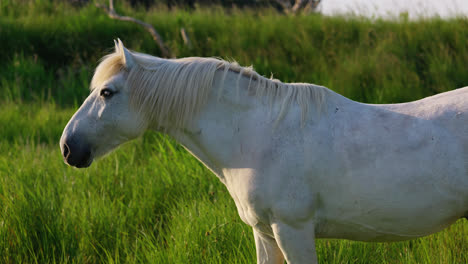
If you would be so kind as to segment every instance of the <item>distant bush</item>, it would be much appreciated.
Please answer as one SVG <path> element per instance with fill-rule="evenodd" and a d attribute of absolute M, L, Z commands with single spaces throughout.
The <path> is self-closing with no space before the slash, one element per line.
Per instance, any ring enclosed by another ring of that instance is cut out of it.
<path fill-rule="evenodd" d="M 407 101 L 468 85 L 468 18 L 458 18 L 443 20 L 438 18 L 412 21 L 403 18 L 398 21 L 371 20 L 366 18 L 326 17 L 319 14 L 291 16 L 281 15 L 273 9 L 246 9 L 198 8 L 190 11 L 177 8 L 170 10 L 165 7 L 147 9 L 133 8 L 119 0 L 118 11 L 144 20 L 154 25 L 177 57 L 196 56 L 213 56 L 236 60 L 243 65 L 252 65 L 261 74 L 289 82 L 309 82 L 324 85 L 350 98 L 364 102 L 387 103 Z M 87 93 L 86 88 L 95 66 L 102 56 L 112 51 L 113 39 L 121 38 L 129 49 L 157 55 L 161 53 L 147 32 L 138 25 L 114 20 L 92 5 L 73 7 L 66 3 L 44 0 L 11 2 L 5 0 L 0 4 L 0 100 L 7 96 L 12 100 L 19 97 L 26 101 L 45 97 L 60 103 L 72 103 L 81 100 Z M 180 27 L 184 28 L 192 40 L 193 48 L 186 47 L 180 35 Z M 79 80 L 70 86 L 71 80 Z"/>

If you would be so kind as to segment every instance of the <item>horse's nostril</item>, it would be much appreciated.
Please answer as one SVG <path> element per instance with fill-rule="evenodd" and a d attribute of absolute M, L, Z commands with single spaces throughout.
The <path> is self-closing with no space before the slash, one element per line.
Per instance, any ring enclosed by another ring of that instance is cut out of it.
<path fill-rule="evenodd" d="M 62 144 L 62 153 L 65 163 L 71 166 L 74 166 L 78 168 L 88 167 L 91 164 L 92 160 L 91 147 L 90 149 L 89 145 L 82 141 L 80 142 L 79 136 L 73 135 L 75 136 L 70 136 L 63 140 Z"/>
<path fill-rule="evenodd" d="M 63 153 L 62 153 L 64 158 L 67 158 L 70 152 L 69 148 L 67 144 L 63 144 Z"/>

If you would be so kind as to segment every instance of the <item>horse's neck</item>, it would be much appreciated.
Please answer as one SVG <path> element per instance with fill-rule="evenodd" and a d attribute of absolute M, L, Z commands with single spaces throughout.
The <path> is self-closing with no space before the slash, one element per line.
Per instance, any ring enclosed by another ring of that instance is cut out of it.
<path fill-rule="evenodd" d="M 286 138 L 297 131 L 301 131 L 301 108 L 293 101 L 287 115 L 276 126 L 279 110 L 282 104 L 281 99 L 270 104 L 270 98 L 255 96 L 249 86 L 254 87 L 253 80 L 245 76 L 240 78 L 238 73 L 230 72 L 223 79 L 223 71 L 218 71 L 215 77 L 214 83 L 209 100 L 191 124 L 184 128 L 170 131 L 171 135 L 218 176 L 223 182 L 227 171 L 242 168 L 258 168 L 272 146 L 272 141 L 282 135 Z M 319 116 L 312 105 L 309 110 L 310 118 Z M 327 100 L 334 100 L 332 97 Z"/>
<path fill-rule="evenodd" d="M 223 171 L 227 168 L 232 168 L 236 166 L 240 166 L 240 162 L 239 158 L 244 150 L 243 144 L 247 143 L 249 137 L 253 138 L 260 133 L 259 130 L 265 129 L 267 121 L 266 116 L 251 116 L 254 113 L 258 114 L 267 110 L 264 104 L 258 104 L 258 99 L 249 94 L 248 87 L 250 79 L 245 77 L 238 78 L 238 73 L 230 72 L 224 77 L 223 71 L 218 71 L 213 82 L 213 87 L 207 102 L 195 119 L 183 129 L 175 129 L 168 132 L 190 152 L 209 168 L 222 180 L 224 179 Z M 264 120 L 255 120 L 258 118 L 264 118 Z"/>

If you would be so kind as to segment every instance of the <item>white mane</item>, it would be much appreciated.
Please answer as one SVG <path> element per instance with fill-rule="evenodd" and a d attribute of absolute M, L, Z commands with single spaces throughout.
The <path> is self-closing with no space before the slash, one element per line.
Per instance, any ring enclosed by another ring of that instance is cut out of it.
<path fill-rule="evenodd" d="M 252 95 L 260 97 L 267 96 L 271 103 L 278 101 L 281 105 L 278 121 L 283 118 L 292 103 L 296 103 L 301 107 L 302 115 L 302 122 L 304 122 L 312 102 L 319 110 L 325 99 L 327 88 L 320 86 L 303 83 L 283 83 L 278 80 L 265 78 L 257 73 L 250 67 L 241 67 L 235 62 L 228 62 L 221 59 L 193 57 L 178 59 L 163 59 L 139 53 L 132 52 L 135 63 L 128 72 L 127 85 L 130 90 L 130 103 L 147 116 L 149 121 L 161 125 L 175 127 L 182 127 L 197 114 L 207 100 L 212 89 L 214 77 L 217 71 L 224 71 L 223 81 L 229 71 L 239 73 L 239 78 L 243 76 L 251 79 L 248 88 Z M 125 69 L 123 56 L 122 52 L 116 52 L 106 56 L 98 66 L 91 82 L 91 89 L 98 87 L 115 74 Z"/>

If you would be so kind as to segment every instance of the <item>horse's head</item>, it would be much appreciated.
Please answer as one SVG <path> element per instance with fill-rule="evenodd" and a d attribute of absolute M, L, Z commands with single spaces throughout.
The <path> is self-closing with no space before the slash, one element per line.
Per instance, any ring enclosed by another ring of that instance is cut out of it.
<path fill-rule="evenodd" d="M 115 52 L 107 57 L 97 68 L 91 84 L 91 93 L 82 105 L 67 124 L 63 132 L 60 142 L 61 151 L 65 162 L 70 165 L 80 168 L 90 166 L 94 159 L 107 153 L 121 144 L 132 139 L 137 137 L 143 133 L 146 128 L 146 123 L 143 118 L 139 113 L 129 102 L 129 88 L 126 81 L 130 70 L 135 63 L 131 53 L 125 48 L 119 39 L 115 44 Z"/>

